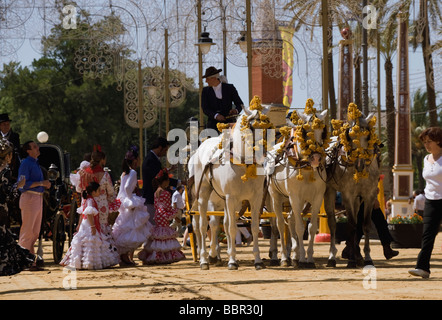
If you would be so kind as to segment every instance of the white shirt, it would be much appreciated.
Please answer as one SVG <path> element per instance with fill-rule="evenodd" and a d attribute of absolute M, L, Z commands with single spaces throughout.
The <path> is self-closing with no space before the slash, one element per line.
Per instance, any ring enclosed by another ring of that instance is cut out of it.
<path fill-rule="evenodd" d="M 415 210 L 419 210 L 423 211 L 425 206 L 425 201 L 426 199 L 424 195 L 423 194 L 419 194 L 414 200 L 414 208 Z"/>
<path fill-rule="evenodd" d="M 429 155 L 427 155 L 424 159 L 423 177 L 426 182 L 425 193 L 425 197 L 430 200 L 438 200 L 442 199 L 442 156 L 434 163 L 430 163 L 428 159 Z"/>
<path fill-rule="evenodd" d="M 175 202 L 178 209 L 184 209 L 185 205 L 182 196 L 182 195 L 178 190 L 174 192 L 172 196 L 172 206 Z"/>
<path fill-rule="evenodd" d="M 222 99 L 222 83 L 220 82 L 217 86 L 213 87 L 213 89 L 217 98 L 220 99 Z"/>

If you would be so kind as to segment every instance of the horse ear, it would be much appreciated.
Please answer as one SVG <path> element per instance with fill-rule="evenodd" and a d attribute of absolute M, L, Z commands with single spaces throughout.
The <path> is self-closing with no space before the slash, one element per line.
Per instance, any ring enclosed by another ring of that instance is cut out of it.
<path fill-rule="evenodd" d="M 295 110 L 299 117 L 300 118 L 304 121 L 303 122 L 307 123 L 309 119 L 309 115 L 307 115 L 304 113 L 300 113 Z"/>
<path fill-rule="evenodd" d="M 250 111 L 250 113 L 247 118 L 248 120 L 249 121 L 253 119 L 257 118 L 258 114 L 258 110 L 254 110 Z"/>
<path fill-rule="evenodd" d="M 266 106 L 262 105 L 263 108 L 262 113 L 265 115 L 269 112 L 271 108 L 270 106 Z"/>
<path fill-rule="evenodd" d="M 375 113 L 372 112 L 365 118 L 368 123 L 371 119 L 372 119 L 375 114 Z"/>
<path fill-rule="evenodd" d="M 316 114 L 317 117 L 322 121 L 324 120 L 328 112 L 328 110 L 326 110 L 322 111 L 320 114 Z"/>
<path fill-rule="evenodd" d="M 244 113 L 248 116 L 250 116 L 252 112 L 251 112 L 249 108 L 245 106 L 243 106 Z"/>
<path fill-rule="evenodd" d="M 286 125 L 290 127 L 295 128 L 296 126 L 291 120 L 290 118 L 286 118 Z"/>

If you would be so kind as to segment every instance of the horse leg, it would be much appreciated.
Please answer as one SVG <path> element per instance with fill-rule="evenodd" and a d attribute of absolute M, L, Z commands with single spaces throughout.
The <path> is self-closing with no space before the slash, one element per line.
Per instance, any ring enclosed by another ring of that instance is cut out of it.
<path fill-rule="evenodd" d="M 268 220 L 270 220 L 271 231 L 270 246 L 269 250 L 270 264 L 272 266 L 277 266 L 279 265 L 278 256 L 277 244 L 278 238 L 277 226 L 276 222 L 276 218 L 272 217 Z"/>
<path fill-rule="evenodd" d="M 228 267 L 229 270 L 238 270 L 238 264 L 236 260 L 236 247 L 235 238 L 237 230 L 236 216 L 235 209 L 235 204 L 234 200 L 228 195 L 226 195 L 226 200 L 225 200 L 227 215 L 229 220 L 228 225 L 229 225 L 227 235 L 229 244 L 228 251 L 229 258 Z"/>
<path fill-rule="evenodd" d="M 280 245 L 281 259 L 281 266 L 288 266 L 287 249 L 284 239 L 285 229 L 285 222 L 283 214 L 283 201 L 282 197 L 278 195 L 274 195 L 272 198 L 272 204 L 276 217 L 276 222 L 279 234 L 280 241 L 281 247 Z"/>
<path fill-rule="evenodd" d="M 297 196 L 290 196 L 290 202 L 292 209 L 292 213 L 295 225 L 295 230 L 297 241 L 297 247 L 299 251 L 299 265 L 305 265 L 307 261 L 305 256 L 306 254 L 304 247 L 303 241 L 303 237 L 305 229 L 304 223 L 301 214 L 302 210 L 302 206 L 300 201 Z"/>
<path fill-rule="evenodd" d="M 197 248 L 196 253 L 197 251 L 198 256 L 202 256 L 200 254 L 201 242 L 200 223 L 200 217 L 198 216 L 193 216 L 192 219 L 193 233 L 196 239 Z"/>
<path fill-rule="evenodd" d="M 218 258 L 219 254 L 218 249 L 219 248 L 218 241 L 218 237 L 221 217 L 219 216 L 215 216 L 211 215 L 209 221 L 211 236 L 210 244 L 209 257 L 209 262 L 210 264 L 214 264 L 218 263 Z"/>
<path fill-rule="evenodd" d="M 289 227 L 290 237 L 292 245 L 292 249 L 291 247 L 292 253 L 291 258 L 293 267 L 297 267 L 299 264 L 300 255 L 299 248 L 299 242 L 296 233 L 295 223 L 295 219 L 293 215 L 293 211 L 292 210 L 289 214 L 288 219 L 288 223 Z"/>
<path fill-rule="evenodd" d="M 311 221 L 308 227 L 308 232 L 309 236 L 308 239 L 307 260 L 307 266 L 310 268 L 316 268 L 313 257 L 314 249 L 314 242 L 316 233 L 318 229 L 318 215 L 322 199 L 319 200 L 321 201 L 316 201 L 316 203 L 312 204 L 311 213 Z"/>
<path fill-rule="evenodd" d="M 260 203 L 259 199 L 253 199 L 256 200 L 252 202 L 251 209 L 251 228 L 253 240 L 253 252 L 255 259 L 255 269 L 258 270 L 265 268 L 265 267 L 261 258 L 260 259 L 259 242 L 259 230 L 260 210 L 260 205 L 256 205 Z"/>
<path fill-rule="evenodd" d="M 208 226 L 207 211 L 208 201 L 204 199 L 208 199 L 210 195 L 210 189 L 209 192 L 201 190 L 200 195 L 198 202 L 199 202 L 200 224 L 200 235 L 201 239 L 200 248 L 200 266 L 202 270 L 208 270 L 209 268 L 208 258 L 208 254 L 206 246 L 207 226 Z"/>
<path fill-rule="evenodd" d="M 336 267 L 336 258 L 337 250 L 335 242 L 336 242 L 336 220 L 334 212 L 334 206 L 336 195 L 336 191 L 328 187 L 324 195 L 324 207 L 327 214 L 328 225 L 330 230 L 330 237 L 331 235 L 330 243 L 329 256 L 327 264 L 327 267 Z"/>
<path fill-rule="evenodd" d="M 364 245 L 364 265 L 374 265 L 371 257 L 370 254 L 369 236 L 371 227 L 371 218 L 372 206 L 366 204 L 365 202 L 364 207 L 364 217 L 363 230 L 365 238 Z M 372 201 L 368 203 L 374 203 L 374 199 Z"/>

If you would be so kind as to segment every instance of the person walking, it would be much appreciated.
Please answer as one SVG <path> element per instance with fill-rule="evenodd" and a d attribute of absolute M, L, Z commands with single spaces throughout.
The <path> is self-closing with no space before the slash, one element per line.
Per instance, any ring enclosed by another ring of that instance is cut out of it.
<path fill-rule="evenodd" d="M 39 146 L 33 141 L 28 141 L 23 144 L 23 153 L 27 156 L 22 162 L 19 168 L 19 177 L 23 177 L 26 181 L 24 185 L 20 190 L 21 194 L 19 202 L 19 206 L 21 210 L 22 224 L 19 237 L 19 245 L 29 250 L 31 254 L 35 254 L 34 246 L 39 236 L 42 221 L 43 201 L 43 193 L 45 189 L 49 189 L 51 186 L 50 180 L 45 180 L 41 169 L 38 162 L 38 156 L 40 155 Z M 34 262 L 32 269 L 37 270 L 39 269 Z"/>
<path fill-rule="evenodd" d="M 442 129 L 438 127 L 429 127 L 420 134 L 419 138 L 423 143 L 426 149 L 429 154 L 424 159 L 423 177 L 427 183 L 424 191 L 426 200 L 423 215 L 423 224 L 424 222 L 421 250 L 418 255 L 416 268 L 408 271 L 411 275 L 429 279 L 430 273 L 430 260 L 434 245 L 435 239 L 438 233 L 442 219 Z"/>

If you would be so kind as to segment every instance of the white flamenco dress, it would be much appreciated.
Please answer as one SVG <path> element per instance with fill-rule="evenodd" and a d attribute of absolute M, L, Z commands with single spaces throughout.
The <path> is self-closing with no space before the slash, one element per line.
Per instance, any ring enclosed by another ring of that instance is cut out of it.
<path fill-rule="evenodd" d="M 119 214 L 112 228 L 112 236 L 119 253 L 120 254 L 124 254 L 136 249 L 146 241 L 146 239 L 150 238 L 153 227 L 149 220 L 150 216 L 145 205 L 145 199 L 139 196 L 134 193 L 137 185 L 137 172 L 131 169 L 129 174 L 122 174 L 120 188 L 117 198 L 122 202 L 119 209 Z"/>
<path fill-rule="evenodd" d="M 81 216 L 81 222 L 79 230 L 75 235 L 65 256 L 60 263 L 60 265 L 72 267 L 76 269 L 101 269 L 113 266 L 119 263 L 119 257 L 113 253 L 111 244 L 106 238 L 102 236 L 102 232 L 100 226 L 96 201 L 90 196 L 77 211 Z M 91 226 L 87 218 L 88 215 L 93 215 L 96 229 L 95 235 L 92 235 Z"/>

